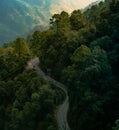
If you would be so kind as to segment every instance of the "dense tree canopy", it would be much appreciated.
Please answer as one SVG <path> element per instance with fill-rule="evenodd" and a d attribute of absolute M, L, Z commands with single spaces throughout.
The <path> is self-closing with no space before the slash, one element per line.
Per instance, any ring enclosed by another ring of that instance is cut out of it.
<path fill-rule="evenodd" d="M 80 130 L 78 129 L 87 130 L 94 130 L 92 129 L 100 130 L 102 129 L 107 130 L 111 130 L 114 125 L 114 123 L 119 117 L 119 105 L 118 98 L 119 71 L 118 67 L 119 63 L 119 26 L 119 22 L 118 15 L 119 17 L 118 4 L 118 0 L 109 0 L 104 2 L 99 3 L 99 5 L 95 5 L 88 9 L 83 13 L 79 10 L 74 10 L 69 16 L 66 12 L 62 12 L 59 14 L 55 14 L 51 19 L 51 27 L 49 31 L 49 36 L 46 32 L 42 32 L 39 36 L 43 34 L 44 38 L 39 38 L 38 47 L 38 55 L 41 59 L 41 63 L 40 65 L 44 71 L 61 81 L 68 85 L 68 89 L 69 95 L 70 109 L 68 117 L 70 126 L 71 126 L 72 130 Z M 114 129 L 118 129 L 118 122 L 117 125 Z M 32 41 L 32 44 L 36 43 Z"/>
<path fill-rule="evenodd" d="M 37 76 L 35 72 L 32 70 L 26 70 L 27 62 L 31 56 L 24 56 L 29 53 L 27 53 L 27 49 L 23 49 L 24 47 L 24 43 L 21 46 L 20 56 L 16 55 L 17 52 L 14 50 L 19 48 L 15 48 L 14 44 L 13 42 L 13 47 L 8 47 L 6 48 L 0 47 L 0 129 L 3 130 L 25 130 L 42 129 L 46 130 L 52 128 L 56 129 L 57 130 L 57 123 L 54 114 L 57 105 L 62 101 L 64 97 L 64 92 L 63 94 L 61 90 L 56 89 L 52 86 L 47 83 L 42 78 Z M 58 98 L 57 95 L 62 96 L 63 96 L 62 98 Z M 19 39 L 22 41 L 20 42 L 24 42 L 24 40 Z M 19 55 L 19 50 L 18 53 Z M 56 100 L 57 97 L 57 102 Z"/>
<path fill-rule="evenodd" d="M 68 115 L 68 119 L 71 130 L 118 130 L 119 124 L 119 59 L 119 0 L 107 0 L 105 1 L 93 6 L 82 13 L 80 10 L 74 10 L 71 15 L 64 11 L 59 14 L 54 14 L 50 20 L 51 26 L 48 30 L 34 32 L 30 37 L 29 44 L 26 44 L 25 40 L 21 38 L 17 38 L 9 47 L 0 47 L 0 123 L 0 130 L 24 130 L 26 129 L 31 130 L 35 129 L 46 130 L 57 130 L 57 125 L 54 113 L 58 104 L 62 102 L 62 98 L 56 99 L 56 95 L 64 96 L 60 90 L 55 90 L 54 87 L 45 82 L 44 80 L 36 75 L 33 70 L 29 71 L 25 69 L 30 54 L 40 57 L 40 67 L 49 75 L 62 82 L 68 86 L 68 91 L 70 107 Z"/>

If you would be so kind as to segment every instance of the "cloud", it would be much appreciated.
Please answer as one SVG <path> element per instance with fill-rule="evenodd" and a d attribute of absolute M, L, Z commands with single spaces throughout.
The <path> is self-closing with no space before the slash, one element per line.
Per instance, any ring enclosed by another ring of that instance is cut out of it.
<path fill-rule="evenodd" d="M 97 1 L 95 0 L 59 0 L 57 3 L 56 5 L 56 3 L 51 5 L 51 12 L 52 14 L 57 13 L 58 13 L 63 10 L 69 12 L 70 14 L 73 10 L 78 9 L 83 9 L 84 8 L 93 2 Z"/>

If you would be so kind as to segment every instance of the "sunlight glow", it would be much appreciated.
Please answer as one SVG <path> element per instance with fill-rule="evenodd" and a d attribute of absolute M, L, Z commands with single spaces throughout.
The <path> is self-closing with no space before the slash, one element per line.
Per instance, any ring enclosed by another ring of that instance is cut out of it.
<path fill-rule="evenodd" d="M 59 0 L 58 4 L 52 4 L 51 7 L 51 12 L 52 14 L 57 13 L 58 13 L 62 10 L 66 11 L 70 13 L 74 10 L 77 9 L 83 9 L 84 8 L 93 2 L 99 1 L 101 0 Z"/>

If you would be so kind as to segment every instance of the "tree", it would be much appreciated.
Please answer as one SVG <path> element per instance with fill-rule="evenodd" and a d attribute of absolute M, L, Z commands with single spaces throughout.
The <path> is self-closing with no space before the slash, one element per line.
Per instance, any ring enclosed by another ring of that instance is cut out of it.
<path fill-rule="evenodd" d="M 60 33 L 58 32 L 64 29 L 69 28 L 70 28 L 70 23 L 69 14 L 67 12 L 63 11 L 59 14 L 54 14 L 50 20 L 50 24 L 51 24 L 53 29 L 58 33 Z"/>
<path fill-rule="evenodd" d="M 4 52 L 4 48 L 0 46 L 0 56 L 2 56 Z"/>
<path fill-rule="evenodd" d="M 80 10 L 74 10 L 71 15 L 70 18 L 71 28 L 74 30 L 78 30 L 82 28 L 83 26 L 84 28 L 84 19 L 83 15 Z"/>
<path fill-rule="evenodd" d="M 15 52 L 18 56 L 19 57 L 26 55 L 30 53 L 30 51 L 24 39 L 22 38 L 17 38 L 14 43 L 14 50 Z"/>
<path fill-rule="evenodd" d="M 96 46 L 101 46 L 99 47 L 107 51 L 110 51 L 112 47 L 112 41 L 110 37 L 109 36 L 105 36 L 103 37 L 102 37 L 98 39 L 97 39 L 91 43 L 91 46 L 92 48 Z"/>
<path fill-rule="evenodd" d="M 50 28 L 54 29 L 58 34 L 59 28 L 59 24 L 61 17 L 60 19 L 60 14 L 54 14 L 50 20 L 50 24 L 53 26 Z"/>
<path fill-rule="evenodd" d="M 119 1 L 117 0 L 113 0 L 110 2 L 110 6 L 109 4 L 111 12 L 116 13 L 119 11 Z"/>
<path fill-rule="evenodd" d="M 118 118 L 115 122 L 116 126 L 112 128 L 114 129 L 112 130 L 119 130 L 119 120 Z"/>
<path fill-rule="evenodd" d="M 91 52 L 89 48 L 87 46 L 83 45 L 82 45 L 78 48 L 77 48 L 71 58 L 73 62 L 78 63 L 86 62 L 84 61 L 86 60 L 89 55 L 90 57 Z"/>

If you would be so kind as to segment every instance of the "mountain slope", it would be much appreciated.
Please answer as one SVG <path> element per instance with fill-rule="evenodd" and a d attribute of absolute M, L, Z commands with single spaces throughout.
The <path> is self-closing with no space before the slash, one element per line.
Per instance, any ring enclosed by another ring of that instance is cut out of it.
<path fill-rule="evenodd" d="M 75 9 L 83 8 L 95 0 L 83 0 L 83 2 L 80 0 L 74 0 L 76 1 L 70 0 L 11 0 L 1 0 L 0 3 L 0 43 L 8 42 L 13 40 L 17 37 L 21 36 L 25 36 L 27 35 L 34 30 L 39 29 L 41 29 L 49 25 L 49 18 L 50 18 L 52 14 L 57 13 L 60 11 L 64 10 L 70 12 L 74 10 Z"/>
<path fill-rule="evenodd" d="M 5 1 L 0 1 L 0 20 L 1 18 L 0 25 L 0 42 L 6 42 L 7 40 L 9 41 L 14 39 L 14 38 L 22 35 L 23 36 L 27 34 L 31 31 L 36 27 L 38 26 L 38 27 L 42 26 L 42 27 L 47 25 L 48 23 L 48 15 L 50 15 L 49 11 L 45 10 L 39 5 L 36 4 L 38 3 L 34 3 L 33 5 L 32 1 L 28 3 L 25 1 L 17 0 L 13 0 L 12 2 L 9 0 L 3 0 Z M 40 5 L 40 0 L 39 3 Z"/>

